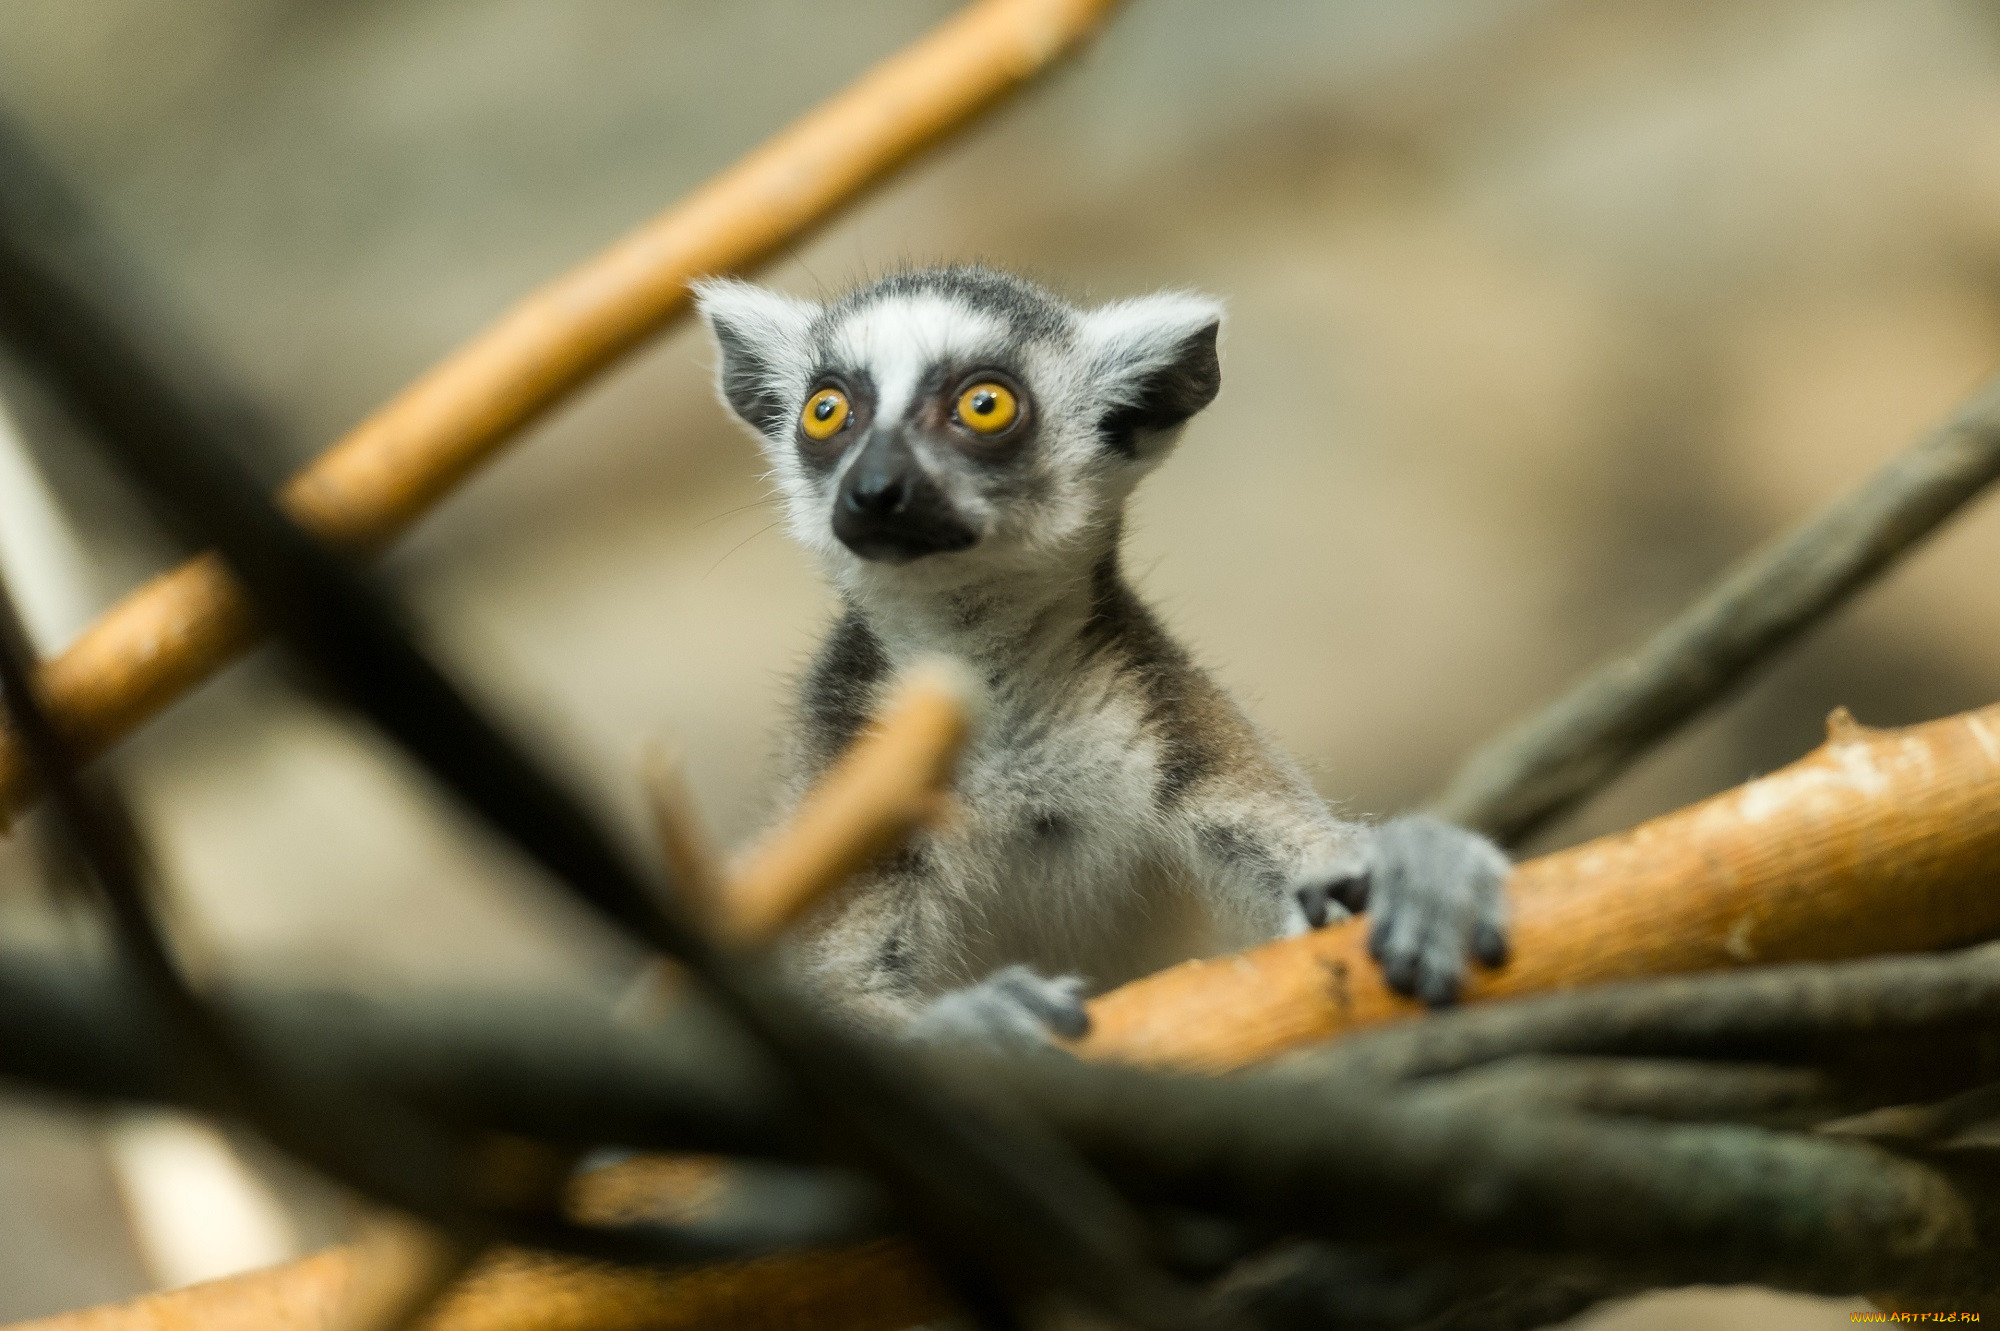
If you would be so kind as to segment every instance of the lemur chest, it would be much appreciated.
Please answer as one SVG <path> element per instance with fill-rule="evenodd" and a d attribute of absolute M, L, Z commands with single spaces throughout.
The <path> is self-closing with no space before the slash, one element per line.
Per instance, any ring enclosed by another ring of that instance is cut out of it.
<path fill-rule="evenodd" d="M 1159 821 L 1154 795 L 1158 768 L 1157 746 L 1140 725 L 1135 709 L 1112 702 L 1066 712 L 1001 715 L 989 722 L 962 760 L 957 781 L 960 809 L 945 839 L 1006 856 L 993 867 L 1017 867 L 1022 874 L 1040 873 L 1065 862 L 1089 862 L 1112 850 L 1129 854 L 1151 840 Z"/>
<path fill-rule="evenodd" d="M 929 840 L 943 906 L 965 918 L 961 964 L 970 978 L 1019 960 L 1048 970 L 1077 972 L 1106 985 L 1202 951 L 1207 924 L 1157 800 L 1162 752 L 1137 705 L 1113 698 L 1094 708 L 992 716 L 959 766 L 957 812 Z"/>

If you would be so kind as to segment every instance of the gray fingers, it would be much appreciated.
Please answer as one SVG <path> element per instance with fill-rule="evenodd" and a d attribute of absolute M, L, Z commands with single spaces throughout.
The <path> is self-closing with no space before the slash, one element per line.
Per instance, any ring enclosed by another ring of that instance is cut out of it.
<path fill-rule="evenodd" d="M 908 1032 L 918 1039 L 946 1042 L 976 1042 L 1014 1046 L 1044 1046 L 1051 1035 L 1075 1039 L 1089 1032 L 1090 1019 L 1083 1003 L 1084 983 L 1080 976 L 1044 977 L 1023 964 L 1000 969 L 981 983 L 942 995 L 929 1004 L 912 1022 Z"/>
<path fill-rule="evenodd" d="M 1365 872 L 1345 875 L 1300 889 L 1297 893 L 1298 904 L 1308 925 L 1316 929 L 1365 910 L 1370 894 L 1370 876 Z"/>
<path fill-rule="evenodd" d="M 1419 814 L 1396 818 L 1376 829 L 1368 849 L 1369 904 L 1373 920 L 1368 943 L 1391 987 L 1436 1006 L 1454 1001 L 1462 984 L 1468 952 L 1489 967 L 1504 963 L 1507 952 L 1507 922 L 1504 886 L 1511 867 L 1504 853 L 1488 839 L 1433 817 Z"/>

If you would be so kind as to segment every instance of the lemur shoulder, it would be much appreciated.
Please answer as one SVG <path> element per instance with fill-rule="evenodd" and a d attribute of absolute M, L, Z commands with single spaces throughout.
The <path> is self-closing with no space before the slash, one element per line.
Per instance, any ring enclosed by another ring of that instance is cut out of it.
<path fill-rule="evenodd" d="M 703 284 L 699 304 L 718 344 L 721 395 L 763 445 L 792 535 L 825 567 L 844 609 L 798 687 L 786 779 L 795 794 L 817 776 L 869 720 L 894 674 L 920 658 L 945 655 L 977 673 L 990 693 L 983 720 L 959 768 L 958 814 L 849 887 L 803 929 L 791 957 L 809 983 L 859 1021 L 920 1032 L 1026 1038 L 1083 1030 L 1082 994 L 1187 958 L 1246 946 L 1369 909 L 1373 947 L 1392 985 L 1437 1004 L 1455 996 L 1469 952 L 1492 965 L 1504 959 L 1506 857 L 1485 838 L 1420 815 L 1370 825 L 1335 817 L 1301 772 L 1197 665 L 1133 591 L 1119 564 L 1126 500 L 1220 387 L 1217 302 L 1170 292 L 1080 310 L 1021 278 L 979 266 L 901 272 L 822 304 L 730 280 Z"/>

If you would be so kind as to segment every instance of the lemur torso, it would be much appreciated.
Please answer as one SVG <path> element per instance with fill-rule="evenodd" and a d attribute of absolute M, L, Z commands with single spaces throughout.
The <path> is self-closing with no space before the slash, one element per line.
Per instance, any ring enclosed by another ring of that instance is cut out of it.
<path fill-rule="evenodd" d="M 852 885 L 798 943 L 799 961 L 818 986 L 865 1010 L 901 1014 L 1014 963 L 1107 986 L 1178 961 L 1261 942 L 1286 929 L 1288 887 L 1313 873 L 1357 868 L 1355 825 L 1334 819 L 1298 770 L 1262 737 L 1139 601 L 1108 554 L 1082 583 L 960 591 L 924 607 L 848 607 L 804 679 L 797 710 L 790 784 L 803 788 L 851 740 L 898 669 L 930 654 L 955 656 L 977 671 L 988 692 L 977 732 L 958 769 L 954 815 L 883 867 Z"/>
<path fill-rule="evenodd" d="M 893 674 L 924 656 L 948 656 L 982 681 L 990 700 L 958 774 L 958 814 L 843 890 L 810 921 L 791 954 L 805 980 L 859 1021 L 952 1034 L 1030 1036 L 1082 1029 L 1081 994 L 1175 961 L 1322 924 L 1370 902 L 1374 943 L 1392 985 L 1444 1002 L 1457 990 L 1467 950 L 1496 962 L 1504 949 L 1504 856 L 1481 837 L 1417 816 L 1374 827 L 1336 819 L 1292 762 L 1266 740 L 1139 601 L 1119 569 L 1124 504 L 1220 386 L 1217 304 L 1173 292 L 1082 310 L 1010 274 L 964 266 L 898 273 L 824 305 L 729 281 L 703 284 L 700 303 L 721 351 L 721 394 L 762 443 L 794 537 L 823 563 L 845 609 L 803 682 L 787 773 L 796 795 L 872 716 Z"/>

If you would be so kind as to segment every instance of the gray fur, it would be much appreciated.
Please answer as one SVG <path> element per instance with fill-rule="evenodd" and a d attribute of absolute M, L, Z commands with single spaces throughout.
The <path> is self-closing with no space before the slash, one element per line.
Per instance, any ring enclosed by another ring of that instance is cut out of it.
<path fill-rule="evenodd" d="M 1374 945 L 1392 984 L 1438 1003 L 1456 994 L 1469 948 L 1489 962 L 1505 954 L 1504 855 L 1488 841 L 1430 818 L 1400 818 L 1376 828 L 1334 817 L 1300 771 L 1188 656 L 1128 585 L 1118 560 L 1124 502 L 1220 386 L 1215 302 L 1172 292 L 1083 311 L 1012 275 L 965 266 L 901 273 L 822 306 L 731 281 L 703 284 L 700 305 L 718 340 L 722 396 L 760 437 L 794 535 L 823 565 L 846 607 L 799 691 L 786 774 L 794 796 L 822 772 L 877 707 L 886 681 L 919 658 L 944 654 L 965 664 L 990 687 L 988 711 L 958 773 L 959 814 L 854 884 L 799 932 L 790 957 L 805 978 L 857 1020 L 940 1037 L 1017 1038 L 1025 1031 L 1080 1029 L 1080 995 L 1194 956 L 1233 950 L 1372 908 Z M 1004 436 L 976 437 L 951 413 L 957 392 L 989 373 L 1020 389 L 1022 417 Z M 831 384 L 854 402 L 852 425 L 829 441 L 808 440 L 797 421 L 808 396 Z M 893 497 L 923 514 L 848 511 L 856 475 L 879 476 L 894 471 Z M 963 548 L 927 535 L 948 526 Z"/>

